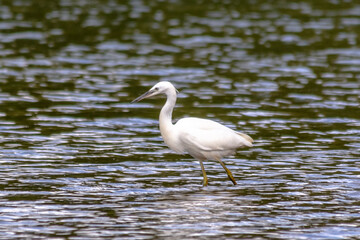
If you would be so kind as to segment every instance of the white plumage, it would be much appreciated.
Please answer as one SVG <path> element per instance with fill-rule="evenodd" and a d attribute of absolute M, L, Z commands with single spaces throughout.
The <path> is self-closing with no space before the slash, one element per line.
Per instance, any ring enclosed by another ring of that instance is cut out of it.
<path fill-rule="evenodd" d="M 205 170 L 203 164 L 203 160 L 218 160 L 220 163 L 226 171 L 230 179 L 235 186 L 236 182 L 231 173 L 222 161 L 221 158 L 234 154 L 237 148 L 252 147 L 253 138 L 245 134 L 237 132 L 229 128 L 211 120 L 191 117 L 180 119 L 176 124 L 172 124 L 172 112 L 176 102 L 177 95 L 177 91 L 173 85 L 169 82 L 165 81 L 156 84 L 150 90 L 134 100 L 133 102 L 137 102 L 143 99 L 160 94 L 164 94 L 167 96 L 167 100 L 160 113 L 159 119 L 160 131 L 165 143 L 173 150 L 178 153 L 183 154 L 187 153 L 199 160 L 202 169 L 204 180 L 203 184 L 206 186 L 208 182 Z"/>

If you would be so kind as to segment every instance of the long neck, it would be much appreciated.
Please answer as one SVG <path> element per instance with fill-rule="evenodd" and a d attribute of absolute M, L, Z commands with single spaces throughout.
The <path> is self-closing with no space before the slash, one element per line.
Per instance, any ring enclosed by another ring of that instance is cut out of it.
<path fill-rule="evenodd" d="M 173 109 L 175 105 L 176 101 L 176 94 L 174 89 L 174 94 L 167 94 L 167 99 L 165 104 L 161 110 L 159 118 L 160 131 L 163 137 L 166 132 L 170 132 L 170 129 L 174 127 L 174 126 L 172 123 L 172 115 Z"/>

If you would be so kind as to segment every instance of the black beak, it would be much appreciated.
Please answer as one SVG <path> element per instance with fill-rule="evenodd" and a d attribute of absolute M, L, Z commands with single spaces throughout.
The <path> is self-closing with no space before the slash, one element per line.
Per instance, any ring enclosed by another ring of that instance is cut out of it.
<path fill-rule="evenodd" d="M 152 96 L 150 95 L 155 91 L 148 90 L 150 91 L 146 92 L 137 98 L 132 101 L 131 103 L 138 102 L 145 98 Z"/>

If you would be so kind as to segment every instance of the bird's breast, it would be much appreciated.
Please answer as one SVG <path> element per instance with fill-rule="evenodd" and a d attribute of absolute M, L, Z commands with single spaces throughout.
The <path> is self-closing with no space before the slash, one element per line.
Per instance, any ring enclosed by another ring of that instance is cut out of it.
<path fill-rule="evenodd" d="M 179 142 L 179 141 L 174 134 L 168 135 L 163 135 L 162 133 L 162 137 L 166 145 L 172 150 L 180 154 L 186 153 L 182 146 Z"/>
<path fill-rule="evenodd" d="M 160 130 L 163 140 L 165 143 L 169 148 L 177 153 L 182 154 L 184 154 L 186 151 L 180 141 L 178 132 L 177 132 L 175 127 L 171 126 L 164 126 L 160 125 Z"/>

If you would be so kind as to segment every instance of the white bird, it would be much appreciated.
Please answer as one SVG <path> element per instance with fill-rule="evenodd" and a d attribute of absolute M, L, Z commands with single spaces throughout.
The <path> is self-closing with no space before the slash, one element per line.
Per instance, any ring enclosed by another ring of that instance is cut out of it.
<path fill-rule="evenodd" d="M 160 113 L 159 120 L 160 131 L 163 139 L 169 148 L 180 154 L 188 153 L 189 154 L 196 159 L 199 160 L 203 175 L 203 185 L 207 187 L 208 181 L 203 162 L 205 160 L 217 160 L 225 170 L 230 180 L 236 185 L 236 182 L 230 171 L 221 160 L 221 158 L 234 154 L 237 148 L 252 147 L 253 139 L 249 136 L 243 133 L 237 132 L 229 128 L 214 121 L 210 120 L 192 117 L 183 118 L 178 120 L 176 124 L 172 124 L 172 114 L 176 101 L 178 92 L 176 89 L 170 82 L 162 81 L 153 86 L 150 90 L 131 102 L 138 102 L 143 99 L 151 97 L 159 94 L 163 94 L 167 96 L 167 100 Z"/>

